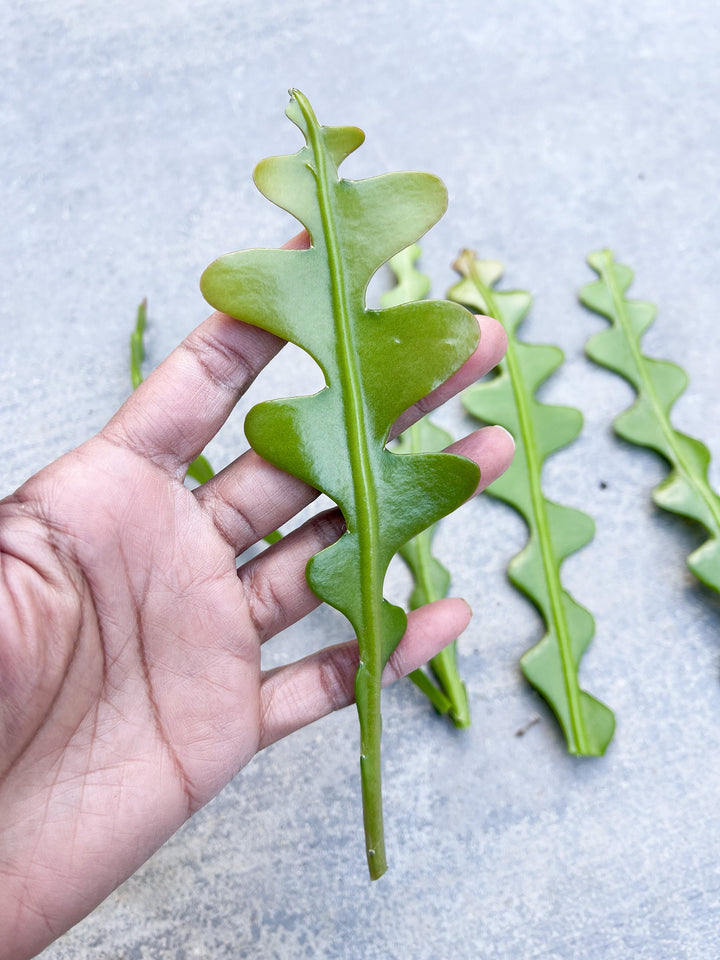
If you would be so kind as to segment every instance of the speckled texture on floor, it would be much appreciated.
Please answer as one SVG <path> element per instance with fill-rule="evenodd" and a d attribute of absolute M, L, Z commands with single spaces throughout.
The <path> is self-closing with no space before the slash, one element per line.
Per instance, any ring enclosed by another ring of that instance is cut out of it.
<path fill-rule="evenodd" d="M 536 300 L 522 336 L 562 346 L 568 362 L 543 390 L 543 399 L 581 406 L 586 428 L 577 443 L 549 460 L 544 475 L 547 494 L 594 515 L 597 538 L 565 565 L 565 585 L 597 617 L 596 639 L 582 666 L 583 685 L 617 711 L 617 736 L 604 759 L 569 759 L 549 712 L 518 675 L 517 657 L 541 635 L 539 617 L 505 581 L 505 563 L 524 543 L 523 523 L 500 503 L 482 498 L 442 525 L 436 547 L 477 614 L 459 645 L 475 723 L 459 733 L 437 718 L 409 682 L 386 691 L 384 744 L 389 873 L 371 886 L 364 870 L 354 711 L 334 715 L 266 751 L 96 911 L 42 955 L 49 960 L 205 958 L 350 958 L 360 960 L 622 960 L 716 960 L 720 955 L 720 676 L 720 603 L 688 574 L 683 558 L 700 540 L 696 529 L 651 507 L 649 491 L 665 473 L 657 458 L 616 441 L 609 423 L 631 400 L 627 385 L 583 359 L 583 344 L 603 323 L 577 306 L 576 289 L 592 277 L 583 257 L 606 244 L 637 271 L 633 294 L 660 304 L 645 352 L 683 363 L 692 385 L 675 410 L 676 425 L 705 441 L 714 453 L 713 481 L 720 480 L 718 364 L 720 9 L 714 0 L 468 2 L 249 2 L 8 0 L 0 13 L 2 228 L 0 235 L 0 489 L 5 491 L 101 426 L 127 393 L 126 344 L 138 300 L 150 299 L 149 364 L 157 363 L 207 312 L 197 287 L 201 270 L 221 252 L 256 245 L 280 245 L 296 228 L 254 190 L 250 174 L 257 159 L 299 148 L 298 133 L 282 115 L 290 85 L 308 93 L 323 123 L 355 123 L 367 132 L 367 143 L 343 168 L 350 177 L 408 168 L 437 172 L 450 188 L 450 211 L 424 242 L 424 266 L 441 295 L 453 280 L 450 262 L 463 245 L 506 263 L 508 285 L 529 288 Z M 287 353 L 268 368 L 208 452 L 214 464 L 227 462 L 243 445 L 242 416 L 257 399 L 318 382 L 312 366 Z M 266 662 L 275 664 L 347 635 L 342 618 L 323 609 L 270 645 Z M 456 403 L 437 418 L 457 435 L 471 426 Z M 400 600 L 408 589 L 405 571 L 393 565 L 387 592 Z M 521 738 L 514 734 L 537 714 L 541 719 Z"/>

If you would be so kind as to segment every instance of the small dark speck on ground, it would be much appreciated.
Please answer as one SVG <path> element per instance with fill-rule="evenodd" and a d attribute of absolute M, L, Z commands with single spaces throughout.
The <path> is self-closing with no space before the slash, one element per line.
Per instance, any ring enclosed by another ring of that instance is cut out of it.
<path fill-rule="evenodd" d="M 534 715 L 529 721 L 516 731 L 514 735 L 517 737 L 521 737 L 525 735 L 533 726 L 539 723 L 541 719 L 539 715 Z"/>

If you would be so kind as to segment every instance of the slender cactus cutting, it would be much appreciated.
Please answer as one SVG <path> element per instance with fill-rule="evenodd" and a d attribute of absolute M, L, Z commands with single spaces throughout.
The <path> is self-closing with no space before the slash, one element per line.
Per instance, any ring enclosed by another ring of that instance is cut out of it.
<path fill-rule="evenodd" d="M 409 673 L 409 677 L 428 698 L 439 713 L 447 714 L 456 727 L 463 728 L 470 726 L 470 714 L 467 693 L 458 671 L 457 658 L 457 639 L 453 641 L 429 661 L 429 667 L 439 687 L 434 683 L 422 668 Z M 436 528 L 433 524 L 399 549 L 399 553 L 411 572 L 414 582 L 408 605 L 412 610 L 446 596 L 451 582 L 450 573 L 432 553 L 432 542 Z M 388 263 L 398 281 L 395 286 L 381 296 L 381 306 L 386 307 L 423 299 L 428 295 L 431 285 L 430 278 L 419 270 L 415 265 L 421 254 L 419 245 L 413 244 L 394 256 Z M 408 428 L 398 439 L 393 452 L 407 454 L 443 451 L 453 440 L 452 436 L 425 417 Z"/>
<path fill-rule="evenodd" d="M 348 532 L 310 560 L 305 574 L 313 592 L 347 616 L 358 637 L 359 659 L 355 688 L 360 728 L 360 759 L 367 860 L 372 880 L 386 870 L 381 791 L 381 677 L 383 668 L 405 631 L 406 614 L 383 599 L 384 577 L 390 560 L 403 544 L 461 504 L 475 489 L 480 475 L 476 465 L 461 457 L 438 453 L 400 456 L 385 449 L 391 425 L 404 410 L 444 381 L 472 354 L 478 339 L 476 320 L 456 303 L 424 301 L 378 310 L 367 309 L 364 294 L 372 276 L 390 257 L 418 239 L 444 212 L 448 197 L 442 181 L 426 173 L 393 173 L 357 182 L 339 178 L 338 166 L 365 138 L 358 128 L 320 126 L 306 97 L 294 89 L 286 114 L 305 136 L 305 146 L 295 155 L 266 159 L 255 168 L 255 183 L 266 197 L 295 216 L 309 232 L 311 247 L 303 250 L 271 249 L 244 251 L 222 257 L 207 268 L 200 283 L 205 297 L 214 307 L 289 340 L 308 352 L 322 368 L 327 386 L 315 395 L 260 403 L 249 412 L 244 426 L 250 443 L 262 457 L 329 495 L 342 509 Z"/>
<path fill-rule="evenodd" d="M 702 442 L 674 429 L 670 421 L 672 407 L 687 387 L 688 379 L 684 369 L 672 362 L 653 359 L 642 354 L 641 339 L 655 318 L 656 308 L 649 302 L 628 299 L 625 295 L 635 276 L 631 269 L 614 261 L 612 252 L 606 249 L 589 255 L 588 262 L 600 279 L 584 286 L 580 292 L 580 301 L 589 309 L 607 318 L 612 326 L 592 337 L 586 347 L 587 354 L 595 362 L 621 375 L 634 387 L 638 395 L 632 406 L 615 419 L 614 428 L 618 435 L 631 443 L 655 450 L 670 464 L 670 474 L 651 493 L 658 507 L 700 522 L 710 537 L 687 558 L 688 567 L 701 582 L 720 592 L 720 499 L 708 482 L 709 451 Z"/>
<path fill-rule="evenodd" d="M 463 278 L 449 292 L 447 296 L 501 321 L 508 335 L 508 350 L 495 378 L 473 385 L 462 397 L 468 411 L 483 421 L 503 424 L 513 435 L 517 444 L 514 459 L 509 469 L 486 492 L 512 505 L 525 518 L 530 534 L 527 545 L 508 565 L 509 580 L 532 600 L 546 621 L 547 634 L 520 659 L 523 673 L 548 701 L 560 723 L 571 755 L 602 755 L 614 733 L 614 717 L 610 709 L 579 687 L 578 664 L 594 633 L 594 619 L 562 586 L 560 570 L 563 560 L 589 542 L 595 533 L 592 519 L 583 512 L 551 502 L 543 494 L 541 484 L 542 465 L 547 456 L 569 444 L 580 432 L 583 417 L 577 409 L 540 403 L 534 393 L 565 358 L 557 346 L 528 344 L 517 339 L 517 330 L 529 310 L 532 298 L 524 291 L 497 292 L 494 287 L 504 271 L 500 263 L 477 259 L 473 252 L 465 250 L 454 265 Z"/>
<path fill-rule="evenodd" d="M 138 307 L 135 326 L 130 337 L 130 374 L 132 389 L 135 390 L 143 382 L 142 365 L 145 358 L 144 336 L 147 324 L 147 298 L 143 298 Z"/>

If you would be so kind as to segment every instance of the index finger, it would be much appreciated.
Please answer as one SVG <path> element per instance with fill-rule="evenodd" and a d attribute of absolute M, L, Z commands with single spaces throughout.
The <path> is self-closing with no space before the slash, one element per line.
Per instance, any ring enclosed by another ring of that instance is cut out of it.
<path fill-rule="evenodd" d="M 136 390 L 102 431 L 105 437 L 130 448 L 158 464 L 170 473 L 183 476 L 187 468 L 224 424 L 237 402 L 263 368 L 286 342 L 279 337 L 220 312 L 215 312 L 196 328 Z M 305 249 L 309 247 L 309 237 L 304 230 L 285 244 L 283 249 Z"/>

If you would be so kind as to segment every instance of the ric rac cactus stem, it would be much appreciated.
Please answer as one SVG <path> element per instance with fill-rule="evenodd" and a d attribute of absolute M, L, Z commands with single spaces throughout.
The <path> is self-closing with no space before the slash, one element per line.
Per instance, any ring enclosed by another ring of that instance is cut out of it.
<path fill-rule="evenodd" d="M 524 675 L 547 699 L 562 727 L 570 754 L 598 755 L 604 752 L 614 732 L 614 714 L 604 705 L 579 687 L 578 664 L 594 633 L 593 617 L 563 589 L 560 572 L 562 561 L 589 542 L 595 533 L 592 519 L 580 511 L 548 501 L 542 492 L 541 473 L 545 457 L 569 444 L 581 430 L 582 417 L 577 409 L 540 403 L 534 395 L 541 383 L 563 362 L 562 350 L 554 346 L 529 344 L 518 340 L 516 333 L 532 302 L 525 291 L 498 292 L 493 288 L 502 275 L 502 266 L 496 262 L 478 260 L 473 252 L 465 250 L 454 265 L 463 279 L 450 290 L 447 296 L 500 320 L 508 335 L 508 349 L 497 376 L 489 382 L 480 382 L 465 392 L 463 400 L 469 412 L 482 420 L 501 424 L 513 434 L 516 442 L 515 458 L 507 472 L 490 486 L 486 492 L 512 505 L 524 518 L 531 533 L 526 547 L 511 562 L 507 571 L 512 582 L 534 602 L 547 624 L 547 635 L 520 659 Z"/>
<path fill-rule="evenodd" d="M 383 668 L 407 628 L 405 612 L 383 600 L 383 583 L 389 561 L 404 543 L 462 503 L 475 489 L 480 475 L 475 463 L 449 454 L 396 455 L 385 448 L 391 426 L 403 411 L 450 376 L 472 353 L 479 337 L 474 319 L 455 303 L 425 301 L 378 310 L 367 309 L 364 293 L 372 276 L 390 257 L 418 239 L 444 212 L 448 195 L 438 178 L 422 173 L 394 173 L 359 181 L 341 179 L 337 168 L 365 139 L 356 127 L 321 127 L 305 95 L 293 89 L 286 114 L 304 135 L 305 145 L 296 155 L 265 159 L 255 168 L 255 183 L 266 197 L 295 216 L 309 232 L 310 248 L 249 250 L 224 256 L 208 267 L 200 281 L 204 295 L 214 307 L 294 343 L 310 354 L 322 369 L 327 386 L 316 395 L 275 400 L 255 406 L 246 417 L 246 436 L 259 455 L 331 497 L 343 512 L 347 530 L 337 542 L 310 559 L 305 575 L 314 593 L 346 615 L 357 635 L 360 655 L 355 687 L 360 729 L 360 760 L 367 861 L 372 880 L 386 870 L 381 787 L 381 677 Z"/>
<path fill-rule="evenodd" d="M 435 686 L 423 670 L 419 669 L 409 674 L 410 679 L 425 693 L 439 712 L 447 715 L 457 728 L 468 728 L 471 722 L 467 692 L 459 673 L 457 661 L 457 640 L 455 639 L 429 661 L 428 665 L 440 687 Z M 409 606 L 411 610 L 447 596 L 451 580 L 449 571 L 432 553 L 432 541 L 438 525 L 433 525 L 420 533 L 400 549 L 399 554 L 410 570 L 415 582 L 409 601 Z M 395 449 L 397 453 L 412 454 L 440 451 L 452 443 L 452 436 L 425 418 L 412 426 L 401 436 Z"/>
<path fill-rule="evenodd" d="M 710 537 L 687 558 L 688 567 L 703 584 L 720 592 L 720 499 L 708 482 L 710 453 L 703 443 L 674 429 L 670 421 L 672 407 L 686 388 L 689 379 L 682 368 L 675 363 L 648 358 L 642 353 L 641 338 L 654 320 L 656 311 L 652 303 L 628 299 L 625 295 L 633 280 L 633 271 L 626 266 L 616 263 L 610 250 L 603 250 L 588 256 L 588 263 L 599 276 L 599 280 L 585 285 L 580 292 L 580 300 L 589 309 L 607 318 L 612 326 L 592 337 L 585 348 L 591 360 L 623 376 L 638 393 L 633 406 L 615 418 L 614 427 L 618 435 L 633 444 L 655 450 L 670 464 L 670 475 L 652 491 L 653 500 L 661 508 L 699 522 Z"/>
<path fill-rule="evenodd" d="M 421 667 L 408 676 L 428 698 L 439 713 L 448 715 L 455 726 L 461 728 L 470 727 L 470 714 L 467 693 L 459 674 L 457 662 L 457 639 L 453 641 L 429 661 L 429 666 L 440 687 L 435 685 Z M 432 526 L 423 531 L 400 549 L 399 553 L 411 572 L 415 583 L 408 606 L 413 609 L 446 596 L 450 585 L 450 573 L 432 553 L 432 541 L 437 526 Z M 430 278 L 418 270 L 415 264 L 421 254 L 420 246 L 413 244 L 393 257 L 388 263 L 398 282 L 380 298 L 382 307 L 424 299 L 430 291 Z M 412 425 L 401 435 L 394 449 L 396 453 L 440 452 L 453 442 L 452 436 L 434 424 L 426 417 Z"/>
<path fill-rule="evenodd" d="M 130 374 L 132 389 L 134 390 L 143 382 L 142 365 L 145 358 L 144 338 L 147 322 L 147 298 L 143 298 L 138 307 L 135 327 L 130 337 Z"/>

